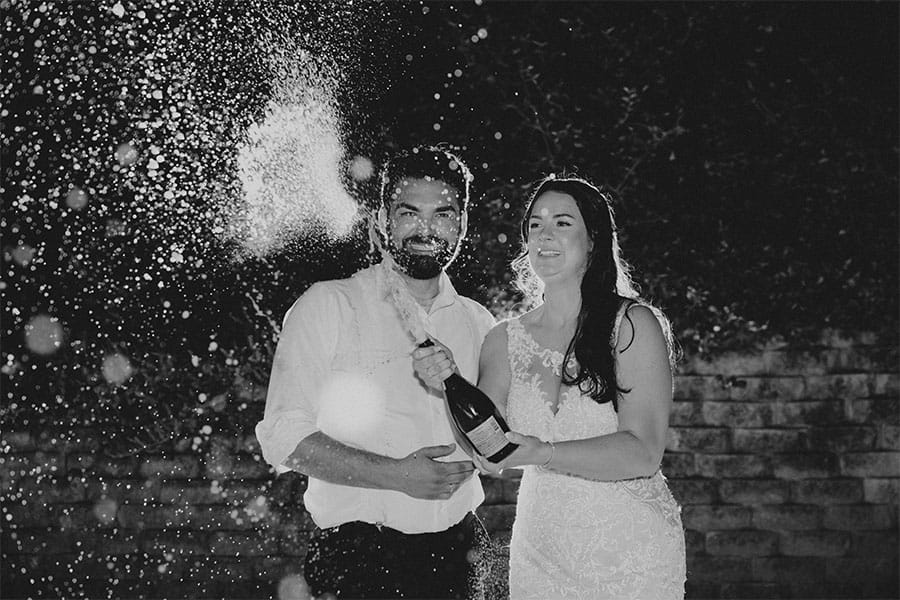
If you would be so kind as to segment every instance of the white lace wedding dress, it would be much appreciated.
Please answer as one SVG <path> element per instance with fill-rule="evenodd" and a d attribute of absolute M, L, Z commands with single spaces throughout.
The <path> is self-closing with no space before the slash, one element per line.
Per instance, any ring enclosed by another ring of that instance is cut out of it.
<path fill-rule="evenodd" d="M 684 597 L 685 567 L 685 544 L 679 508 L 659 470 L 652 477 L 608 482 L 593 481 L 528 466 L 523 469 L 511 539 L 509 584 L 511 600 L 603 599 L 626 600 L 680 599 Z M 540 348 L 517 318 L 507 323 L 508 349 L 512 375 L 507 408 L 510 429 L 548 441 L 580 439 L 616 432 L 619 421 L 611 403 L 599 404 L 576 388 L 562 387 L 557 413 L 553 412 L 547 388 L 558 380 L 563 357 L 560 352 Z M 624 310 L 620 311 L 614 329 L 617 333 Z"/>

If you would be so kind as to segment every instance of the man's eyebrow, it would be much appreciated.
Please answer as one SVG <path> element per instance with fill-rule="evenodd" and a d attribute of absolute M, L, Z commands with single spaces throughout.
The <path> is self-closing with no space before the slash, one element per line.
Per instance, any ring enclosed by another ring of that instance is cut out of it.
<path fill-rule="evenodd" d="M 415 212 L 419 212 L 419 209 L 414 205 L 402 201 L 397 204 L 396 209 L 404 209 L 411 210 Z"/>
<path fill-rule="evenodd" d="M 459 212 L 459 209 L 451 204 L 447 204 L 449 205 L 442 206 L 435 209 L 435 212 Z"/>

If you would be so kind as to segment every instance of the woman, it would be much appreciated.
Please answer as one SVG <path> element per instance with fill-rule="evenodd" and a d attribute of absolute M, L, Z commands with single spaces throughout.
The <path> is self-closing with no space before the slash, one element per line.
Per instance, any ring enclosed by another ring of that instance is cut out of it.
<path fill-rule="evenodd" d="M 481 470 L 497 474 L 504 468 L 523 467 L 510 548 L 510 598 L 663 599 L 684 597 L 685 565 L 684 535 L 678 508 L 659 469 L 664 450 L 672 399 L 672 345 L 666 320 L 658 310 L 639 300 L 624 262 L 620 258 L 614 221 L 608 197 L 584 179 L 550 177 L 541 182 L 532 196 L 521 227 L 526 251 L 516 262 L 520 276 L 536 275 L 544 302 L 528 313 L 500 324 L 488 334 L 481 351 L 479 386 L 495 403 L 513 430 L 506 436 L 520 447 L 498 465 L 473 457 Z M 427 383 L 437 386 L 452 371 L 452 357 L 440 346 L 416 352 L 416 370 Z"/>

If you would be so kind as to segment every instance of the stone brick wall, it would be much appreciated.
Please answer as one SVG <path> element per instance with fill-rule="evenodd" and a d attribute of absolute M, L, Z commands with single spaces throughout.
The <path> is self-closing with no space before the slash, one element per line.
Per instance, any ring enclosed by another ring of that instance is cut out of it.
<path fill-rule="evenodd" d="M 880 347 L 864 337 L 856 340 L 829 339 L 814 348 L 775 347 L 686 361 L 680 366 L 664 471 L 682 508 L 688 542 L 688 598 L 898 598 L 898 507 L 900 495 L 900 381 L 897 348 Z M 111 459 L 88 431 L 78 440 L 61 441 L 4 431 L 0 440 L 0 490 L 2 494 L 0 598 L 212 598 L 298 598 L 306 537 L 312 525 L 300 504 L 305 478 L 291 473 L 277 478 L 261 461 L 254 437 L 218 438 L 201 448 L 186 439 L 172 453 Z M 504 598 L 506 553 L 518 482 L 513 473 L 501 479 L 485 479 L 486 501 L 478 512 L 493 536 L 489 597 Z"/>

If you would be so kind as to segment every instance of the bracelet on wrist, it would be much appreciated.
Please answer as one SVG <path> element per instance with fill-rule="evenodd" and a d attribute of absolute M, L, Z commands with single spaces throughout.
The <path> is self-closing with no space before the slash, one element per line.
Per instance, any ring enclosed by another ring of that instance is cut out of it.
<path fill-rule="evenodd" d="M 551 453 L 548 459 L 542 464 L 537 467 L 540 469 L 545 470 L 549 466 L 553 459 L 555 454 L 555 444 L 551 441 L 547 441 L 551 449 Z"/>

